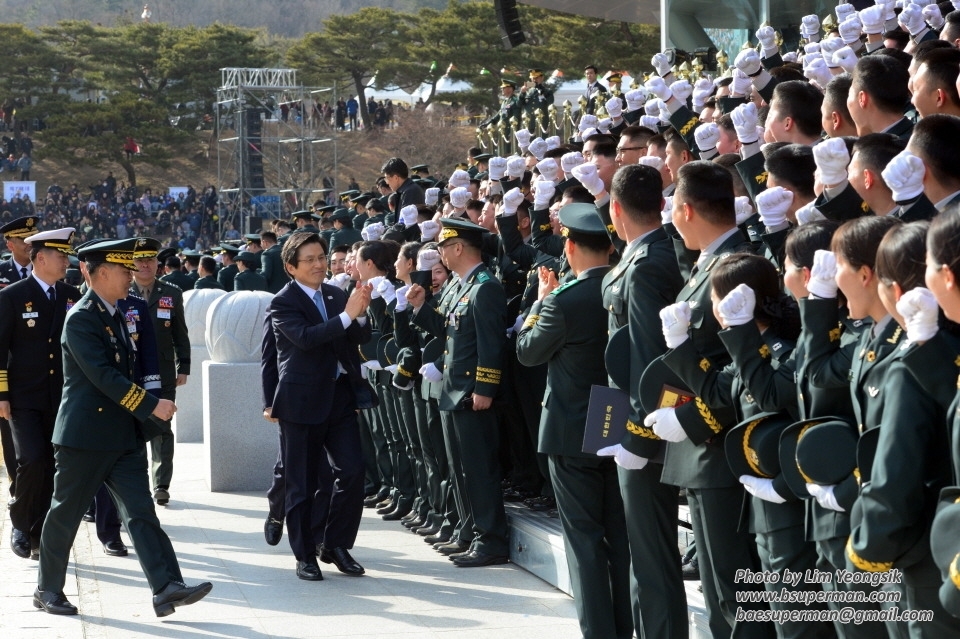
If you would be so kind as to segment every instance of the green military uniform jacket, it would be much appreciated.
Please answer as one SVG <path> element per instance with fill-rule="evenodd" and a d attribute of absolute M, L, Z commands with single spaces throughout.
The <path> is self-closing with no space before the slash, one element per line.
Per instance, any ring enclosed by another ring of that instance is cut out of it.
<path fill-rule="evenodd" d="M 158 278 L 163 281 L 176 286 L 182 290 L 189 290 L 193 289 L 195 282 L 191 277 L 179 270 L 177 270 Z"/>
<path fill-rule="evenodd" d="M 236 264 L 231 264 L 220 269 L 217 274 L 217 282 L 222 286 L 223 290 L 230 291 L 234 290 L 234 279 L 239 271 L 239 269 Z"/>
<path fill-rule="evenodd" d="M 281 258 L 281 247 L 279 243 L 261 252 L 261 266 L 260 273 L 265 279 L 267 283 L 267 290 L 272 293 L 276 294 L 289 280 Z"/>
<path fill-rule="evenodd" d="M 335 247 L 343 245 L 352 246 L 354 243 L 363 240 L 359 230 L 351 227 L 343 227 L 345 228 L 335 230 L 331 236 L 330 242 L 328 250 L 331 250 Z"/>
<path fill-rule="evenodd" d="M 233 290 L 240 291 L 268 291 L 266 279 L 261 275 L 255 271 L 251 270 L 247 270 L 242 272 L 238 272 L 234 279 L 234 286 Z"/>
<path fill-rule="evenodd" d="M 443 315 L 438 309 L 424 307 L 413 317 L 413 323 L 446 340 L 443 365 L 444 376 L 439 401 L 439 408 L 446 411 L 472 409 L 467 401 L 474 393 L 487 397 L 496 397 L 499 391 L 504 359 L 505 331 L 508 324 L 506 316 L 506 300 L 502 286 L 485 267 L 479 265 L 454 287 L 449 301 L 447 314 Z"/>
<path fill-rule="evenodd" d="M 859 217 L 874 214 L 867 205 L 848 182 L 843 190 L 837 195 L 828 200 L 823 193 L 817 196 L 814 205 L 827 219 L 843 222 Z"/>
<path fill-rule="evenodd" d="M 556 289 L 542 301 L 535 301 L 517 339 L 517 356 L 522 365 L 530 367 L 547 363 L 547 382 L 540 422 L 538 452 L 544 454 L 594 458 L 592 454 L 582 452 L 582 447 L 591 386 L 606 386 L 607 378 L 603 353 L 607 343 L 606 318 L 601 314 L 603 277 L 610 267 L 590 268 L 570 282 Z"/>
<path fill-rule="evenodd" d="M 198 279 L 194 285 L 193 289 L 214 289 L 225 290 L 221 284 L 217 280 L 214 276 L 208 275 Z"/>
<path fill-rule="evenodd" d="M 146 422 L 158 403 L 158 399 L 133 382 L 136 351 L 120 314 L 115 319 L 109 315 L 103 302 L 91 289 L 67 314 L 61 339 L 64 365 L 64 386 L 60 408 L 57 414 L 52 441 L 56 445 L 88 450 L 129 450 L 138 448 L 138 441 L 148 438 L 137 432 L 141 422 Z"/>
<path fill-rule="evenodd" d="M 640 401 L 638 390 L 641 376 L 648 365 L 666 351 L 659 315 L 660 310 L 673 302 L 684 285 L 670 240 L 661 227 L 626 246 L 620 263 L 603 278 L 603 304 L 608 312 L 608 331 L 610 335 L 622 328 L 630 333 L 630 386 L 623 391 L 629 393 L 631 406 L 627 426 L 627 432 L 620 443 L 632 453 L 649 459 L 657 455 L 663 443 L 643 422 L 646 412 Z M 610 379 L 610 386 L 616 386 Z"/>

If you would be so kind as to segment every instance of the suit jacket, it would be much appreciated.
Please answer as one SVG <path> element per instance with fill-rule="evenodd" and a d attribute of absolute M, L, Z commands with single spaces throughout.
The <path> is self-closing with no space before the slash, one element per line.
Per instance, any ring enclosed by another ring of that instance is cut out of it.
<path fill-rule="evenodd" d="M 175 387 L 177 374 L 190 375 L 191 348 L 184 316 L 183 293 L 179 288 L 162 280 L 155 280 L 152 286 L 149 300 L 145 300 L 153 325 L 160 365 L 161 384 L 166 388 Z M 130 293 L 139 297 L 136 287 L 132 287 Z"/>
<path fill-rule="evenodd" d="M 37 278 L 29 277 L 8 286 L 0 291 L 0 393 L 0 400 L 26 407 L 46 407 L 58 405 L 63 384 L 63 364 L 60 345 L 60 339 L 67 310 L 82 299 L 79 290 L 61 282 L 55 282 L 56 299 L 52 304 Z"/>
<path fill-rule="evenodd" d="M 361 376 L 357 346 L 370 340 L 371 328 L 369 321 L 362 326 L 355 320 L 345 329 L 338 316 L 346 306 L 346 294 L 337 287 L 324 284 L 320 288 L 329 321 L 323 321 L 323 317 L 312 299 L 308 297 L 296 282 L 292 281 L 276 295 L 270 305 L 269 315 L 276 342 L 277 356 L 277 384 L 272 403 L 273 416 L 284 421 L 305 424 L 320 424 L 328 418 L 337 381 L 339 362 L 346 371 L 356 394 L 368 390 Z"/>
<path fill-rule="evenodd" d="M 64 384 L 52 440 L 53 444 L 88 450 L 134 450 L 145 437 L 140 431 L 141 422 L 147 422 L 159 400 L 134 382 L 136 352 L 122 318 L 112 318 L 95 292 L 89 290 L 66 316 L 62 337 Z"/>
<path fill-rule="evenodd" d="M 539 433 L 538 453 L 593 458 L 594 454 L 582 453 L 582 444 L 591 389 L 593 385 L 605 386 L 608 380 L 603 355 L 607 341 L 606 318 L 598 311 L 603 302 L 603 278 L 609 267 L 589 269 L 576 279 L 556 289 L 541 302 L 535 302 L 517 338 L 516 352 L 520 363 L 528 367 L 547 363 L 547 384 L 543 399 Z"/>
<path fill-rule="evenodd" d="M 283 265 L 281 257 L 281 247 L 279 243 L 261 252 L 261 268 L 260 273 L 267 281 L 267 290 L 275 294 L 285 286 L 290 280 Z"/>
<path fill-rule="evenodd" d="M 263 318 L 261 349 L 261 386 L 264 409 L 272 407 L 278 383 L 277 355 L 276 340 L 272 324 L 271 307 L 269 304 Z"/>

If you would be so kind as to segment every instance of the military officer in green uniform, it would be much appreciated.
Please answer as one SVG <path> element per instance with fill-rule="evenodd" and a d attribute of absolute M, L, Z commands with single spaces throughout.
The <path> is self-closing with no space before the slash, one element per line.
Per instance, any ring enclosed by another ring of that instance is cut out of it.
<path fill-rule="evenodd" d="M 193 288 L 193 284 L 195 284 L 199 278 L 199 261 L 202 256 L 198 251 L 190 249 L 183 251 L 181 254 L 185 263 L 186 275 L 192 280 L 192 284 L 188 286 L 185 290 Z"/>
<path fill-rule="evenodd" d="M 502 95 L 499 110 L 492 116 L 480 124 L 481 127 L 485 127 L 490 124 L 496 124 L 503 119 L 506 132 L 511 134 L 514 120 L 519 123 L 521 115 L 522 109 L 518 96 L 515 95 L 516 87 L 516 83 L 512 81 L 503 79 L 501 83 L 501 93 Z"/>
<path fill-rule="evenodd" d="M 629 345 L 629 382 L 623 390 L 630 395 L 630 408 L 626 434 L 618 444 L 600 450 L 597 454 L 613 456 L 617 463 L 632 558 L 631 580 L 634 621 L 638 636 L 684 639 L 688 636 L 687 606 L 677 549 L 678 490 L 662 481 L 663 461 L 649 461 L 661 456 L 663 443 L 643 422 L 646 413 L 639 397 L 640 378 L 647 366 L 666 351 L 660 326 L 659 311 L 675 300 L 683 285 L 672 242 L 661 226 L 662 180 L 659 171 L 649 166 L 630 164 L 620 168 L 614 176 L 610 190 L 609 213 L 616 234 L 626 243 L 620 262 L 604 278 L 603 303 L 609 314 L 608 321 L 610 358 L 620 359 L 626 356 L 619 352 L 616 337 L 620 331 L 626 331 Z"/>
<path fill-rule="evenodd" d="M 268 291 L 266 279 L 260 274 L 255 269 L 257 258 L 256 254 L 246 251 L 241 251 L 237 256 L 235 262 L 238 267 L 239 271 L 234 279 L 234 290 L 239 291 Z"/>
<path fill-rule="evenodd" d="M 230 291 L 234 289 L 233 281 L 239 271 L 238 267 L 234 260 L 240 251 L 240 247 L 230 244 L 220 244 L 222 265 L 217 274 L 217 280 L 224 290 Z"/>
<path fill-rule="evenodd" d="M 556 497 L 571 578 L 571 585 L 583 638 L 630 638 L 634 636 L 629 580 L 630 559 L 624 510 L 614 460 L 581 451 L 592 385 L 606 386 L 607 376 L 603 355 L 607 341 L 607 319 L 601 311 L 603 278 L 608 271 L 612 246 L 605 227 L 594 206 L 574 202 L 559 210 L 567 258 L 577 278 L 561 286 L 551 270 L 540 267 L 538 301 L 534 303 L 516 341 L 519 362 L 527 367 L 547 363 L 547 382 L 540 422 L 538 452 L 548 455 L 550 477 Z"/>
<path fill-rule="evenodd" d="M 543 71 L 539 69 L 531 69 L 529 73 L 529 81 L 521 91 L 520 104 L 527 113 L 535 135 L 538 134 L 537 119 L 537 111 L 541 112 L 539 126 L 546 130 L 549 125 L 549 116 L 548 109 L 554 102 L 555 88 L 545 82 Z"/>
<path fill-rule="evenodd" d="M 145 441 L 157 433 L 158 420 L 169 421 L 177 408 L 172 400 L 156 398 L 133 381 L 136 349 L 115 303 L 128 295 L 134 263 L 134 249 L 142 237 L 97 243 L 84 248 L 80 254 L 86 261 L 91 287 L 67 315 L 61 341 L 64 364 L 63 396 L 53 432 L 57 470 L 54 479 L 54 491 L 42 534 L 37 588 L 33 598 L 34 606 L 52 614 L 74 615 L 79 611 L 63 594 L 71 548 L 83 515 L 100 486 L 104 483 L 116 502 L 123 521 L 137 549 L 137 554 L 152 591 L 154 611 L 160 617 L 172 614 L 177 606 L 195 603 L 209 593 L 213 585 L 208 582 L 186 587 L 171 542 L 161 527 L 149 495 Z"/>
<path fill-rule="evenodd" d="M 193 288 L 194 284 L 194 280 L 181 270 L 181 261 L 176 255 L 166 258 L 164 266 L 170 270 L 159 279 L 165 282 L 172 284 L 183 290 L 189 290 Z"/>
<path fill-rule="evenodd" d="M 267 283 L 267 291 L 276 294 L 289 280 L 283 267 L 281 256 L 281 248 L 276 233 L 264 230 L 261 234 L 261 244 L 264 249 L 260 255 L 261 266 L 260 273 L 265 279 Z"/>
<path fill-rule="evenodd" d="M 422 286 L 412 285 L 406 297 L 414 310 L 413 323 L 447 342 L 443 361 L 426 363 L 420 370 L 427 379 L 442 383 L 439 405 L 445 436 L 450 435 L 450 461 L 467 515 L 473 522 L 473 540 L 469 549 L 451 556 L 458 567 L 474 567 L 508 562 L 507 525 L 500 486 L 499 435 L 496 414 L 491 408 L 499 390 L 503 366 L 506 326 L 506 301 L 502 286 L 482 263 L 481 251 L 484 228 L 465 220 L 446 218 L 443 222 L 439 245 L 442 262 L 461 277 L 452 294 L 451 310 L 444 316 L 434 308 L 424 307 L 425 292 Z"/>
<path fill-rule="evenodd" d="M 334 231 L 331 237 L 329 246 L 339 246 L 343 245 L 352 246 L 353 244 L 362 240 L 361 231 L 352 226 L 350 214 L 347 209 L 340 209 L 330 214 L 329 219 L 334 223 Z"/>
<path fill-rule="evenodd" d="M 301 230 L 319 233 L 319 229 L 316 227 L 315 222 L 317 218 L 314 213 L 308 210 L 301 210 L 294 213 L 292 216 L 296 230 Z"/>
<path fill-rule="evenodd" d="M 161 244 L 153 238 L 136 238 L 134 260 L 137 271 L 129 292 L 140 297 L 146 302 L 153 323 L 160 363 L 161 385 L 161 397 L 173 401 L 176 396 L 176 388 L 186 383 L 190 372 L 190 361 L 191 349 L 184 317 L 183 294 L 179 288 L 155 277 L 157 261 L 156 257 Z M 171 423 L 164 421 L 157 423 L 158 434 L 150 440 L 154 497 L 159 505 L 166 505 L 169 500 L 169 488 L 173 470 L 174 440 Z M 209 257 L 203 257 L 202 261 L 214 261 Z"/>
<path fill-rule="evenodd" d="M 213 257 L 207 256 L 203 256 L 200 260 L 200 265 L 197 271 L 199 277 L 194 285 L 193 289 L 212 289 L 225 290 L 223 286 L 218 282 L 216 277 L 217 267 L 216 262 Z"/>

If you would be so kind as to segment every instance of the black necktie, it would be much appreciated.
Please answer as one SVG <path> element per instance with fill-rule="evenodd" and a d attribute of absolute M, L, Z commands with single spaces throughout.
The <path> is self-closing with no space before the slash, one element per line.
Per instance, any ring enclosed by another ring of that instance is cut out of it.
<path fill-rule="evenodd" d="M 27 268 L 25 267 L 21 267 L 20 271 L 21 279 L 26 279 L 27 275 Z"/>
<path fill-rule="evenodd" d="M 49 298 L 51 302 L 55 302 L 56 298 L 55 287 L 51 286 L 47 289 L 47 293 Z"/>

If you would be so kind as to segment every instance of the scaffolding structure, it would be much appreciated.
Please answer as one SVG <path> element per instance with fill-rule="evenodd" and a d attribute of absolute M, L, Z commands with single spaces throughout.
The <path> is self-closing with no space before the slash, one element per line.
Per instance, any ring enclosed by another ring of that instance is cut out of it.
<path fill-rule="evenodd" d="M 323 193 L 323 177 L 337 174 L 336 131 L 323 119 L 321 104 L 324 99 L 337 102 L 334 88 L 308 88 L 298 83 L 296 69 L 270 68 L 223 68 L 217 93 L 216 116 L 218 188 L 218 226 L 222 235 L 224 222 L 230 222 L 243 233 L 258 232 L 262 220 L 285 216 L 291 210 L 306 208 Z"/>

